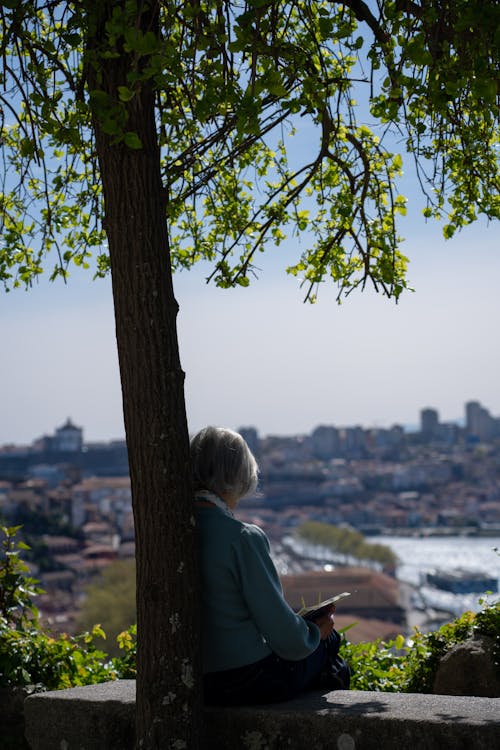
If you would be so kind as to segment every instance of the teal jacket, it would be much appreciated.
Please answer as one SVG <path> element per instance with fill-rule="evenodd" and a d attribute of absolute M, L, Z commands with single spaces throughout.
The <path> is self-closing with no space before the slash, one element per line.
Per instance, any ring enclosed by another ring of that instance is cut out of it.
<path fill-rule="evenodd" d="M 264 532 L 257 526 L 240 522 L 217 507 L 198 507 L 196 511 L 200 548 L 202 596 L 202 649 L 204 674 L 244 666 L 264 658 L 273 652 L 287 660 L 300 660 L 314 651 L 320 642 L 319 627 L 295 614 L 283 597 L 282 589 L 278 574 L 270 556 L 269 542 Z"/>

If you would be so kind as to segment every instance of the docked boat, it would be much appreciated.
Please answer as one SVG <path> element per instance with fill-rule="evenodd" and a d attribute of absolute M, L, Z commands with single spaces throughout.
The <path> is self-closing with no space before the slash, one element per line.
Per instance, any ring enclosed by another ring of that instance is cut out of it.
<path fill-rule="evenodd" d="M 488 592 L 498 593 L 498 579 L 481 571 L 477 571 L 461 568 L 457 568 L 452 570 L 434 570 L 426 574 L 426 582 L 430 585 L 442 590 L 457 594 L 476 593 L 484 594 Z"/>

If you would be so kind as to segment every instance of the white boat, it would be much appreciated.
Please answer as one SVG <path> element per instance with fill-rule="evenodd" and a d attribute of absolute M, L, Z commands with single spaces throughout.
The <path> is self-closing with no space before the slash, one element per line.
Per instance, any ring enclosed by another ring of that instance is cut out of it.
<path fill-rule="evenodd" d="M 428 584 L 442 590 L 451 592 L 455 594 L 476 593 L 484 594 L 488 592 L 494 593 L 498 592 L 498 579 L 481 571 L 465 569 L 466 568 L 457 568 L 452 570 L 437 569 L 437 570 L 426 572 L 425 579 Z"/>

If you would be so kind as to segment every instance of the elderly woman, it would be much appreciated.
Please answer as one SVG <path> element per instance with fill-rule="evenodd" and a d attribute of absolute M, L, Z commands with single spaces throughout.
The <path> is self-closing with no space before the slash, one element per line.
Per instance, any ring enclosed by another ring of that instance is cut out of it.
<path fill-rule="evenodd" d="M 207 427 L 193 438 L 191 445 L 197 523 L 199 532 L 202 591 L 202 645 L 205 701 L 214 704 L 250 704 L 285 700 L 310 687 L 345 688 L 349 686 L 349 668 L 338 656 L 340 638 L 334 629 L 333 609 L 313 622 L 307 621 L 292 610 L 284 599 L 278 574 L 271 559 L 268 539 L 260 527 L 238 521 L 233 514 L 241 498 L 254 492 L 258 482 L 258 465 L 246 443 L 240 435 L 226 428 Z"/>

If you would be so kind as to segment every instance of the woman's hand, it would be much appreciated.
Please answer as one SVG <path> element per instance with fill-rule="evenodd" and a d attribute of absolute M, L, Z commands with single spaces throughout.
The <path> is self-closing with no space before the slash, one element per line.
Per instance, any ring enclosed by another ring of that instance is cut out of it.
<path fill-rule="evenodd" d="M 327 612 L 314 620 L 313 620 L 320 630 L 320 636 L 321 640 L 325 640 L 332 632 L 334 628 L 334 615 L 335 605 L 331 605 Z"/>

